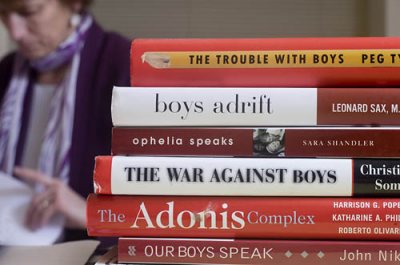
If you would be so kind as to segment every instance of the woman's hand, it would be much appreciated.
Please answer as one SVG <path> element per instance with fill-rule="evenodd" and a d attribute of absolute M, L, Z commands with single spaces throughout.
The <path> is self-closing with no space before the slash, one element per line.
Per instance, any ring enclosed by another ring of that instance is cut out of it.
<path fill-rule="evenodd" d="M 55 214 L 61 213 L 64 217 L 66 221 L 66 226 L 70 228 L 79 228 L 84 229 L 86 226 L 86 200 L 67 185 L 55 178 L 47 176 L 36 170 L 21 167 L 17 167 L 13 170 L 15 175 L 28 182 L 41 185 L 44 187 L 44 191 L 34 195 L 28 209 L 25 222 L 27 227 L 33 230 L 35 230 L 46 225 Z"/>

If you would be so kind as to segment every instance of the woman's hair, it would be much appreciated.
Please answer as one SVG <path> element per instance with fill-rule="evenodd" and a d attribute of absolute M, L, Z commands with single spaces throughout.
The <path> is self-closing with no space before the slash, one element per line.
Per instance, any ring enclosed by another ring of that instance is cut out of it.
<path fill-rule="evenodd" d="M 94 0 L 56 0 L 68 6 L 71 6 L 76 3 L 80 3 L 82 5 L 82 9 L 84 10 L 88 8 L 93 1 Z M 14 7 L 18 6 L 18 0 L 17 2 L 14 0 L 0 0 L 0 4 L 4 4 L 6 6 L 10 7 Z"/>

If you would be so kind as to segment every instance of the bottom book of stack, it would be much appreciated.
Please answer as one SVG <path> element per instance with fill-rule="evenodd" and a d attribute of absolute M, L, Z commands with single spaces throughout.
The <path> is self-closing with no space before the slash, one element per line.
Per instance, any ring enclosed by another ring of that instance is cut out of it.
<path fill-rule="evenodd" d="M 327 241 L 305 240 L 264 240 L 242 239 L 213 239 L 191 238 L 137 238 L 121 237 L 118 242 L 118 246 L 114 246 L 106 253 L 97 260 L 96 265 L 137 264 L 232 264 L 273 265 L 277 264 L 284 265 L 320 265 L 324 264 L 329 265 L 339 264 L 346 265 L 354 265 L 375 264 L 389 265 L 400 264 L 400 242 L 356 241 Z"/>
<path fill-rule="evenodd" d="M 118 262 L 127 263 L 188 264 L 256 264 L 273 265 L 277 264 L 284 265 L 294 264 L 299 265 L 336 264 L 351 265 L 372 264 L 376 265 L 383 264 L 400 264 L 400 242 L 354 241 L 333 241 L 277 240 L 231 239 L 210 239 L 188 238 L 120 238 L 118 244 Z"/>

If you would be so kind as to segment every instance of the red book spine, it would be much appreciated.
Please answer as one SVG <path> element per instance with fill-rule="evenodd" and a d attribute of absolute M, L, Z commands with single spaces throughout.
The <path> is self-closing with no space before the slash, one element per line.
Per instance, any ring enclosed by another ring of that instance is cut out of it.
<path fill-rule="evenodd" d="M 368 38 L 285 38 L 263 39 L 136 39 L 132 42 L 131 51 L 131 86 L 224 86 L 253 87 L 323 87 L 398 86 L 400 79 L 398 74 L 399 60 L 397 56 L 400 48 L 400 39 L 395 37 L 372 37 Z"/>
<path fill-rule="evenodd" d="M 398 158 L 400 154 L 400 128 L 365 127 L 351 128 L 264 128 L 220 127 L 204 128 L 173 127 L 114 127 L 112 134 L 112 155 L 134 155 L 209 156 L 267 157 L 340 157 L 367 158 L 371 157 L 390 158 Z"/>
<path fill-rule="evenodd" d="M 284 265 L 321 265 L 330 264 L 353 265 L 376 264 L 387 265 L 398 264 L 400 260 L 400 242 L 352 241 L 311 241 L 273 240 L 223 239 L 177 238 L 119 238 L 118 245 L 118 262 L 130 263 L 185 264 L 246 264 L 273 265 L 277 264 Z"/>
<path fill-rule="evenodd" d="M 244 197 L 172 196 L 111 196 L 91 194 L 88 198 L 87 211 L 87 228 L 89 236 L 123 236 L 146 237 L 171 237 L 230 238 L 259 238 L 282 239 L 331 239 L 374 240 L 400 240 L 399 213 L 400 199 L 311 198 Z"/>
<path fill-rule="evenodd" d="M 95 159 L 95 163 L 93 175 L 94 183 L 94 190 L 99 193 L 107 194 L 111 194 L 111 185 L 106 185 L 106 183 L 111 183 L 111 176 L 112 156 L 102 156 L 102 158 L 100 159 Z"/>

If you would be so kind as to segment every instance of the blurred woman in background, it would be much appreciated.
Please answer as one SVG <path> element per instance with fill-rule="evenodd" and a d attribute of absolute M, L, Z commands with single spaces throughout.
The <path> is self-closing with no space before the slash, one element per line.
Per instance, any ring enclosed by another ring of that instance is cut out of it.
<path fill-rule="evenodd" d="M 17 51 L 6 56 L 0 63 L 0 170 L 42 187 L 32 200 L 26 218 L 26 225 L 33 230 L 45 226 L 54 215 L 63 214 L 67 228 L 64 240 L 78 239 L 85 236 L 86 210 L 86 197 L 93 189 L 92 175 L 95 155 L 110 153 L 111 129 L 112 125 L 110 110 L 112 87 L 116 85 L 123 86 L 129 85 L 129 41 L 116 34 L 103 31 L 88 12 L 90 0 L 0 0 L 0 16 L 10 36 L 16 43 Z"/>

